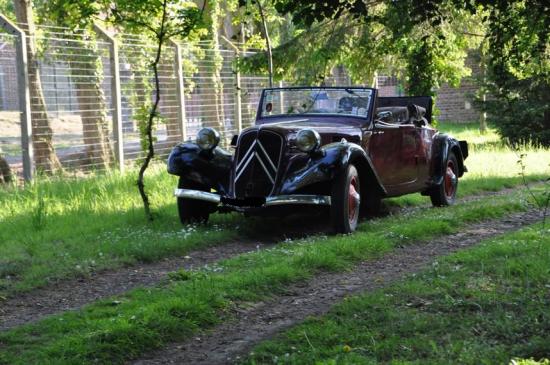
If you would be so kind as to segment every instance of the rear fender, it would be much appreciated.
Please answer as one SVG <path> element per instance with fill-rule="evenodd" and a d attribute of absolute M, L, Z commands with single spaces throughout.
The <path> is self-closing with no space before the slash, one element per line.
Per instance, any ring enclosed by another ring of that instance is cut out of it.
<path fill-rule="evenodd" d="M 346 142 L 337 142 L 324 146 L 318 151 L 309 156 L 307 162 L 304 162 L 304 156 L 298 156 L 290 161 L 288 168 L 282 183 L 280 193 L 283 194 L 291 194 L 314 184 L 320 183 L 332 180 L 340 173 L 351 163 L 355 164 L 362 179 L 368 185 L 375 188 L 381 196 L 385 196 L 386 192 L 376 172 L 370 159 L 363 149 L 357 144 Z"/>
<path fill-rule="evenodd" d="M 198 182 L 208 188 L 214 189 L 221 193 L 228 193 L 229 181 L 232 159 L 232 155 L 218 146 L 213 151 L 203 151 L 194 143 L 183 143 L 173 148 L 168 158 L 167 165 L 167 169 L 170 174 L 176 175 L 192 181 Z"/>
<path fill-rule="evenodd" d="M 454 153 L 457 159 L 458 165 L 458 177 L 462 177 L 467 170 L 465 166 L 464 161 L 468 155 L 467 141 L 459 141 L 452 137 L 446 134 L 437 134 L 434 139 L 434 152 L 431 169 L 433 178 L 434 185 L 439 185 L 443 181 L 444 173 L 445 175 L 446 162 L 450 152 Z"/>

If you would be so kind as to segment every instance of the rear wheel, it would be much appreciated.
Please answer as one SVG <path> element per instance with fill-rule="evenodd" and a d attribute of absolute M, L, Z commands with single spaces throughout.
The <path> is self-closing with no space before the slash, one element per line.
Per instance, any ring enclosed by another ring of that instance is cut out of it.
<path fill-rule="evenodd" d="M 350 164 L 340 175 L 336 177 L 332 187 L 331 198 L 331 203 L 330 218 L 333 229 L 336 233 L 349 233 L 355 231 L 358 223 L 361 201 L 359 175 L 354 165 Z"/>
<path fill-rule="evenodd" d="M 458 163 L 454 153 L 450 151 L 446 163 L 442 183 L 433 190 L 430 195 L 433 206 L 448 206 L 454 204 L 456 198 L 456 194 L 458 186 Z"/>
<path fill-rule="evenodd" d="M 210 213 L 214 212 L 215 208 L 214 204 L 207 202 L 193 199 L 177 198 L 178 213 L 182 224 L 195 223 L 205 223 L 208 221 Z M 209 191 L 211 190 L 198 183 L 184 179 L 183 176 L 179 178 L 178 188 L 183 189 L 188 189 L 205 191 Z"/>

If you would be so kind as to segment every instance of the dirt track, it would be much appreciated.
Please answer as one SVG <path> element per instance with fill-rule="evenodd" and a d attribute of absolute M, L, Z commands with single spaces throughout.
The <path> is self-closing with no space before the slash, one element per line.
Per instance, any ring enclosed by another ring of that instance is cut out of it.
<path fill-rule="evenodd" d="M 4 301 L 0 301 L 0 331 L 4 331 L 19 325 L 36 321 L 49 315 L 69 310 L 75 310 L 96 300 L 120 294 L 137 287 L 152 286 L 157 285 L 166 278 L 167 273 L 182 269 L 192 270 L 242 253 L 271 247 L 277 243 L 278 236 L 265 237 L 260 236 L 257 240 L 230 242 L 192 252 L 183 257 L 168 258 L 158 262 L 127 267 L 93 273 L 90 277 L 64 280 L 30 292 L 17 295 Z M 305 234 L 321 233 L 324 228 L 318 224 L 314 224 L 298 231 L 289 233 L 291 237 L 299 237 Z M 461 198 L 461 202 L 476 200 L 489 196 L 507 194 L 520 188 L 502 190 L 497 192 L 490 192 Z M 391 214 L 397 214 L 422 209 L 426 209 L 427 205 L 397 209 L 393 208 Z"/>
<path fill-rule="evenodd" d="M 484 222 L 469 226 L 460 233 L 438 238 L 426 243 L 419 243 L 399 248 L 379 259 L 360 263 L 351 272 L 337 273 L 326 273 L 316 276 L 313 280 L 289 287 L 285 294 L 260 304 L 249 310 L 244 310 L 235 314 L 236 319 L 205 333 L 195 335 L 193 339 L 184 343 L 173 344 L 134 363 L 139 365 L 160 364 L 227 364 L 237 361 L 251 350 L 253 346 L 302 321 L 308 316 L 315 316 L 324 314 L 335 304 L 347 296 L 379 288 L 401 279 L 412 273 L 420 271 L 436 258 L 477 244 L 482 240 L 515 230 L 543 219 L 539 211 L 531 211 L 526 213 L 514 214 L 502 219 Z"/>

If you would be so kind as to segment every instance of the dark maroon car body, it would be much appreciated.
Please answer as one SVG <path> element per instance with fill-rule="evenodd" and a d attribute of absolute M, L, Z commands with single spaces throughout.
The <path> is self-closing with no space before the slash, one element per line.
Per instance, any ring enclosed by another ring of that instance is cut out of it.
<path fill-rule="evenodd" d="M 265 96 L 268 89 L 264 91 L 254 126 L 243 130 L 231 143 L 234 154 L 217 146 L 205 152 L 194 142 L 183 143 L 174 148 L 168 160 L 168 172 L 180 176 L 180 186 L 176 189 L 182 222 L 193 220 L 188 218 L 204 219 L 213 211 L 237 211 L 252 213 L 275 211 L 283 212 L 286 207 L 296 211 L 296 206 L 328 206 L 332 215 L 345 215 L 347 210 L 350 220 L 355 208 L 367 212 L 369 204 L 376 205 L 380 199 L 418 192 L 431 196 L 435 205 L 448 205 L 454 202 L 459 177 L 466 171 L 464 161 L 468 154 L 467 143 L 439 132 L 431 126 L 431 97 L 379 97 L 376 89 L 352 88 L 340 88 L 354 94 L 354 90 L 370 90 L 371 96 L 363 107 L 366 112 L 361 117 L 315 114 L 303 114 L 265 116 Z M 296 146 L 296 134 L 303 129 L 315 130 L 320 138 L 320 145 L 311 152 L 303 152 Z M 188 212 L 192 204 L 200 204 L 194 209 L 202 212 L 198 215 Z M 349 201 L 339 193 L 339 183 L 349 196 Z M 335 228 L 336 231 L 347 232 L 355 229 L 346 224 L 346 228 Z M 342 207 L 335 208 L 337 200 L 345 200 Z M 351 174 L 347 180 L 342 174 Z M 305 88 L 315 90 L 320 88 Z"/>

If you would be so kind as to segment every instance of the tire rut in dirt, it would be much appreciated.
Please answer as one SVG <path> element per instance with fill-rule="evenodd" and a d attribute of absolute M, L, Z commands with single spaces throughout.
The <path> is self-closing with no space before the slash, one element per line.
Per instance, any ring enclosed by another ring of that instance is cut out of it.
<path fill-rule="evenodd" d="M 418 243 L 400 247 L 378 259 L 360 263 L 351 271 L 340 273 L 322 273 L 310 281 L 290 286 L 285 294 L 259 304 L 250 310 L 245 310 L 235 313 L 235 319 L 202 334 L 198 334 L 187 342 L 171 345 L 134 362 L 139 365 L 160 364 L 227 364 L 237 361 L 251 350 L 253 346 L 301 322 L 308 316 L 316 316 L 324 314 L 334 305 L 347 296 L 378 289 L 423 269 L 436 258 L 476 245 L 482 240 L 500 235 L 540 221 L 543 217 L 537 210 L 524 213 L 513 214 L 503 218 L 470 225 L 457 234 L 439 237 L 431 241 Z"/>
<path fill-rule="evenodd" d="M 152 263 L 140 263 L 127 267 L 103 270 L 93 273 L 88 277 L 61 280 L 25 293 L 17 294 L 3 301 L 0 298 L 0 332 L 5 331 L 17 326 L 37 321 L 45 317 L 65 311 L 76 310 L 92 302 L 118 295 L 139 287 L 150 287 L 162 284 L 163 280 L 167 280 L 167 274 L 181 269 L 190 270 L 196 270 L 208 265 L 245 253 L 269 248 L 286 239 L 300 239 L 316 234 L 327 234 L 327 227 L 318 221 L 313 221 L 304 228 L 303 224 L 298 223 L 278 226 L 270 226 L 269 232 L 249 232 L 242 240 L 222 242 L 213 246 L 198 249 L 179 257 L 166 258 Z"/>
<path fill-rule="evenodd" d="M 110 297 L 138 287 L 144 287 L 157 285 L 167 278 L 167 274 L 182 269 L 191 270 L 201 268 L 225 258 L 273 246 L 275 242 L 266 243 L 250 242 L 234 242 L 191 252 L 187 256 L 167 259 L 153 263 L 100 272 L 89 277 L 85 278 L 61 281 L 58 283 L 10 298 L 0 304 L 0 331 L 4 331 L 16 326 L 36 321 L 50 315 L 64 311 L 75 310 L 93 301 Z"/>

